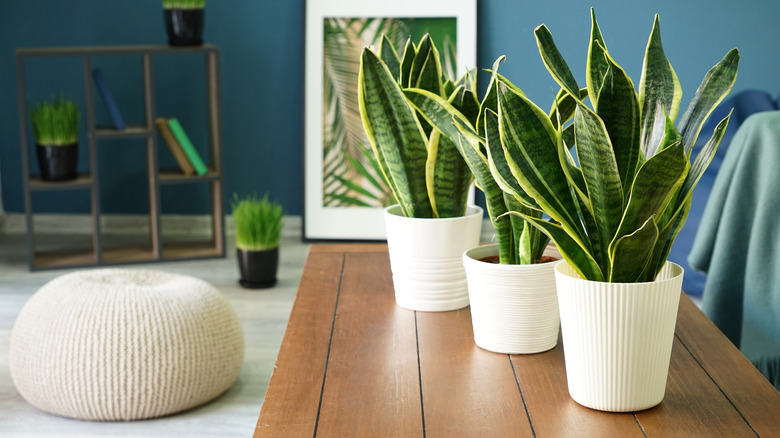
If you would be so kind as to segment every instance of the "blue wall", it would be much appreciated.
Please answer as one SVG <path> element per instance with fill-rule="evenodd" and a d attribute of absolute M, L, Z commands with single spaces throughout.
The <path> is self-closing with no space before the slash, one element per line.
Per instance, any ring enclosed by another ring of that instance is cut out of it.
<path fill-rule="evenodd" d="M 638 83 L 644 50 L 655 13 L 660 13 L 664 46 L 683 86 L 685 106 L 705 73 L 732 47 L 739 47 L 743 57 L 735 90 L 764 89 L 775 95 L 780 89 L 780 56 L 775 31 L 780 2 L 747 8 L 746 3 L 715 0 L 685 0 L 648 2 L 559 0 L 533 3 L 515 0 L 479 0 L 479 68 L 489 67 L 500 54 L 508 55 L 500 70 L 545 109 L 557 88 L 540 61 L 532 30 L 541 23 L 547 24 L 578 79 L 584 84 L 585 49 L 590 26 L 588 6 L 594 5 L 611 54 Z M 226 204 L 232 193 L 270 192 L 293 215 L 302 214 L 302 152 L 303 2 L 288 0 L 210 0 L 206 10 L 206 40 L 221 47 L 223 146 Z M 14 54 L 16 47 L 166 43 L 159 1 L 129 2 L 125 0 L 83 0 L 76 2 L 41 0 L 34 2 L 4 2 L 0 9 L 0 164 L 3 207 L 8 212 L 23 212 Z M 145 212 L 147 197 L 143 172 L 143 141 L 100 142 L 101 176 L 104 180 L 103 207 L 107 213 Z M 198 60 L 185 56 L 171 60 L 156 59 L 157 113 L 177 117 L 194 138 L 203 138 L 203 78 Z M 28 99 L 42 99 L 62 90 L 80 99 L 83 94 L 79 63 L 61 61 L 40 68 L 37 60 L 27 65 Z M 140 120 L 140 63 L 108 57 L 98 62 L 129 121 Z M 208 202 L 206 190 L 167 189 L 162 193 L 165 213 L 204 213 L 206 209 L 188 207 Z M 87 211 L 88 198 L 81 194 L 36 197 L 35 211 Z M 174 168 L 175 164 L 168 154 L 161 154 L 161 165 Z M 106 114 L 98 113 L 99 120 L 108 120 Z"/>

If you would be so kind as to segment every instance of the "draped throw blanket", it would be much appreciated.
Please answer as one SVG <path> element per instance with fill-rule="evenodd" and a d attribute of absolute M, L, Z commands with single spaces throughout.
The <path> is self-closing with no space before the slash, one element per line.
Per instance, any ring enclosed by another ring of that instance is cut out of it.
<path fill-rule="evenodd" d="M 689 259 L 691 266 L 707 274 L 702 303 L 703 310 L 734 344 L 768 376 L 774 378 L 775 387 L 780 386 L 776 372 L 771 372 L 766 365 L 780 360 L 780 111 L 768 111 L 755 114 L 746 119 L 734 136 L 716 179 L 701 221 Z"/>

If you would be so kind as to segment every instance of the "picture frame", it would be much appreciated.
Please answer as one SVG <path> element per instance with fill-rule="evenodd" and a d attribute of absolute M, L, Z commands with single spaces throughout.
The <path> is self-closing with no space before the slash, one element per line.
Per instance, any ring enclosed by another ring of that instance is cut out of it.
<path fill-rule="evenodd" d="M 377 167 L 372 166 L 373 153 L 367 143 L 360 143 L 359 134 L 365 136 L 357 107 L 357 74 L 362 50 L 366 45 L 378 48 L 378 39 L 365 43 L 386 33 L 418 43 L 424 32 L 429 32 L 451 77 L 457 77 L 476 66 L 477 0 L 395 0 L 391 2 L 369 2 L 362 0 L 305 0 L 304 146 L 304 195 L 303 238 L 307 241 L 328 240 L 359 241 L 386 240 L 383 207 L 389 200 L 386 185 Z"/>

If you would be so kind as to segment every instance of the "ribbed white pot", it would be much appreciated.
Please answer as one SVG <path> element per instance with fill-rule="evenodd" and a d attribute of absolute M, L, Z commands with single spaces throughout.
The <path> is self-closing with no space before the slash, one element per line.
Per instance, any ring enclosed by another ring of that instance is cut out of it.
<path fill-rule="evenodd" d="M 624 412 L 643 410 L 658 405 L 664 397 L 683 278 L 683 268 L 668 261 L 655 281 L 644 283 L 610 283 L 582 280 L 566 262 L 561 262 L 555 269 L 561 320 L 561 325 L 569 392 L 575 401 L 587 407 L 603 411 Z"/>
<path fill-rule="evenodd" d="M 556 292 L 554 268 L 558 262 L 552 262 L 529 265 L 506 265 L 484 262 L 478 259 L 499 254 L 497 244 L 491 244 L 470 249 L 463 254 L 463 261 L 467 277 L 475 344 L 482 348 L 494 352 L 512 354 L 528 354 L 546 351 L 556 347 L 559 330 L 559 312 Z"/>
<path fill-rule="evenodd" d="M 430 219 L 410 218 L 404 217 L 398 204 L 387 208 L 384 212 L 390 261 L 397 305 L 406 309 L 422 311 L 446 311 L 459 309 L 469 305 L 468 291 L 465 274 L 461 258 L 464 251 L 478 245 L 480 236 L 483 214 L 483 210 L 478 206 L 470 206 L 463 217 Z"/>

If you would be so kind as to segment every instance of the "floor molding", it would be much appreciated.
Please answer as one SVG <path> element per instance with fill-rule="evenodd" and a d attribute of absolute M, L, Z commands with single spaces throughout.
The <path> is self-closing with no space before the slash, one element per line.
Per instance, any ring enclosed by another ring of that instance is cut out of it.
<path fill-rule="evenodd" d="M 91 216 L 86 214 L 36 214 L 34 228 L 43 232 L 55 234 L 91 234 Z M 211 225 L 211 215 L 164 215 L 161 219 L 161 226 L 165 235 L 174 237 L 208 235 Z M 127 235 L 148 234 L 150 229 L 148 215 L 101 215 L 101 228 L 104 233 L 115 235 Z M 26 234 L 25 215 L 21 213 L 8 213 L 0 215 L 0 234 Z M 286 237 L 302 237 L 302 216 L 284 216 L 282 235 Z M 492 224 L 488 219 L 484 219 L 480 242 L 495 242 Z M 235 232 L 235 224 L 231 215 L 226 215 L 225 220 L 225 231 L 227 236 L 233 236 Z"/>
<path fill-rule="evenodd" d="M 91 234 L 91 216 L 86 214 L 36 214 L 34 226 L 36 230 L 44 230 L 41 232 L 60 234 Z M 208 235 L 211 228 L 211 215 L 163 215 L 161 219 L 161 228 L 165 234 L 173 237 L 186 236 Z M 150 229 L 149 219 L 148 215 L 101 215 L 101 229 L 105 234 L 120 235 L 127 235 L 148 234 Z M 26 229 L 25 215 L 20 213 L 8 213 L 0 216 L 0 234 L 26 234 Z M 283 228 L 282 233 L 284 237 L 301 236 L 301 216 L 285 216 L 283 220 Z M 227 235 L 235 235 L 235 224 L 231 215 L 226 215 L 225 220 L 225 231 Z"/>

